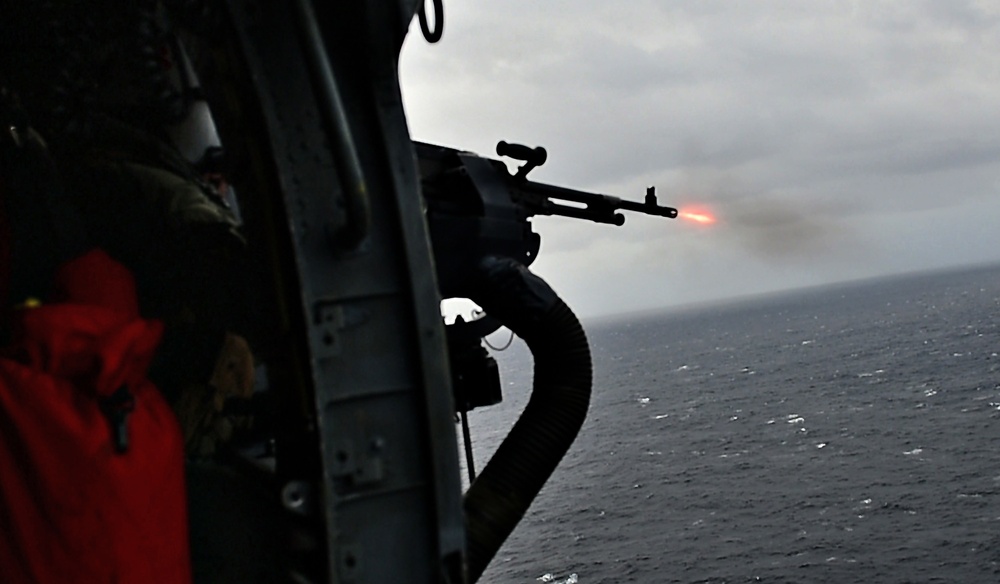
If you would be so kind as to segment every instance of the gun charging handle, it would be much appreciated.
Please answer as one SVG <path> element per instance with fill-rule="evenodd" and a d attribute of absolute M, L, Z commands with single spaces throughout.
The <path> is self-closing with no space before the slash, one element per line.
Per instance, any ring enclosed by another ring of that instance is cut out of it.
<path fill-rule="evenodd" d="M 545 163 L 547 156 L 546 150 L 541 146 L 533 148 L 520 144 L 514 144 L 503 141 L 499 141 L 496 147 L 497 155 L 523 161 L 526 162 L 518 170 L 514 177 L 518 179 L 524 179 L 531 170 Z"/>

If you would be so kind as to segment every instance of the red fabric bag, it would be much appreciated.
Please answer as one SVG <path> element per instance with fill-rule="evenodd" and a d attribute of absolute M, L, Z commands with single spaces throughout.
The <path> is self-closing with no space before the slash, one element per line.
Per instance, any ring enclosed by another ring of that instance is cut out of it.
<path fill-rule="evenodd" d="M 35 583 L 170 584 L 191 582 L 181 431 L 172 411 L 145 374 L 162 333 L 162 324 L 139 318 L 134 283 L 128 270 L 97 249 L 64 265 L 57 273 L 54 303 L 20 310 L 14 318 L 14 343 L 0 355 L 0 582 L 7 584 Z"/>

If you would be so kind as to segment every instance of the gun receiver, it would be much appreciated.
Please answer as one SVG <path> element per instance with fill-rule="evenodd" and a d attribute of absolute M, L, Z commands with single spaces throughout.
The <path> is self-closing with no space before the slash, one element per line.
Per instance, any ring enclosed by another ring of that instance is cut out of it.
<path fill-rule="evenodd" d="M 675 208 L 657 205 L 654 187 L 648 187 L 644 202 L 627 201 L 620 198 L 527 180 L 528 172 L 546 162 L 547 154 L 543 147 L 534 148 L 500 141 L 497 146 L 497 155 L 523 161 L 516 173 L 510 174 L 505 162 L 450 148 L 419 142 L 415 144 L 442 297 L 463 297 L 462 278 L 471 262 L 487 255 L 505 255 L 527 266 L 535 260 L 540 244 L 539 236 L 533 232 L 528 219 L 535 215 L 557 215 L 619 226 L 624 224 L 625 216 L 618 211 L 629 211 L 674 219 L 678 212 Z"/>

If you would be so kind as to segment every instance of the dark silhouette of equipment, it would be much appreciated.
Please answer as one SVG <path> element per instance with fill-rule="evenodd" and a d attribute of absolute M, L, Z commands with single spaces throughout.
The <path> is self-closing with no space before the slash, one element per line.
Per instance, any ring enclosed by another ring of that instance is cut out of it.
<path fill-rule="evenodd" d="M 467 565 L 469 582 L 475 582 L 521 518 L 574 439 L 586 416 L 591 389 L 591 361 L 586 335 L 570 309 L 543 280 L 526 269 L 537 256 L 541 241 L 529 222 L 534 215 L 557 215 L 621 226 L 625 219 L 620 209 L 669 218 L 677 217 L 677 209 L 658 205 L 653 187 L 648 189 L 643 203 L 527 180 L 528 173 L 548 160 L 546 149 L 500 141 L 496 147 L 497 155 L 524 162 L 512 175 L 504 162 L 437 145 L 415 143 L 439 287 L 443 298 L 470 298 L 486 311 L 470 323 L 460 318 L 446 327 L 456 409 L 460 416 L 471 487 L 463 498 L 467 529 Z M 503 399 L 497 364 L 482 345 L 483 337 L 505 325 L 526 342 L 535 360 L 534 386 L 528 406 L 480 475 L 476 476 L 466 412 L 474 408 L 497 404 Z"/>
<path fill-rule="evenodd" d="M 561 216 L 620 226 L 626 222 L 622 210 L 675 219 L 678 212 L 676 208 L 658 205 L 653 187 L 649 188 L 642 203 L 611 196 L 528 180 L 527 173 L 546 162 L 548 153 L 541 147 L 534 148 L 502 141 L 497 144 L 497 154 L 524 162 L 512 175 L 503 161 L 483 157 L 473 153 L 437 145 L 415 142 L 423 193 L 427 206 L 427 218 L 435 256 L 439 286 L 443 297 L 467 297 L 463 281 L 475 262 L 488 255 L 498 255 L 512 258 L 526 266 L 533 262 L 539 250 L 540 238 L 531 228 L 530 218 L 536 215 Z"/>

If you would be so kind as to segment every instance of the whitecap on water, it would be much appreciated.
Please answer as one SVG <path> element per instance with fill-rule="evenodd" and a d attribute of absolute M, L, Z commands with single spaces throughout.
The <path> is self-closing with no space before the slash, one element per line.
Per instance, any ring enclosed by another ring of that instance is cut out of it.
<path fill-rule="evenodd" d="M 535 579 L 537 581 L 549 584 L 577 584 L 578 580 L 578 576 L 575 572 L 570 574 L 564 579 L 558 579 L 558 577 L 550 573 L 547 573 Z"/>

